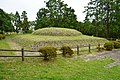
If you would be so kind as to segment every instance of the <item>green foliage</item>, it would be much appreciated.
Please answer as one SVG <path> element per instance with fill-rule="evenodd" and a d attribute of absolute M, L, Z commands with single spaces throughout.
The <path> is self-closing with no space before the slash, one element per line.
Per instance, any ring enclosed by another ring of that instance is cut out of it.
<path fill-rule="evenodd" d="M 57 48 L 49 46 L 45 46 L 47 47 L 43 47 L 39 49 L 39 53 L 40 51 L 44 56 L 44 60 L 49 60 L 56 57 L 57 55 L 57 51 L 56 53 Z"/>
<path fill-rule="evenodd" d="M 28 21 L 27 12 L 25 11 L 23 11 L 21 17 L 17 11 L 16 12 L 16 13 L 14 17 L 16 17 L 14 19 L 14 23 L 16 27 L 16 29 L 15 29 L 18 34 L 19 30 L 22 30 L 23 33 L 27 33 L 29 31 L 30 27 L 30 25 L 33 25 L 29 23 L 31 22 Z"/>
<path fill-rule="evenodd" d="M 109 51 L 111 51 L 114 47 L 114 43 L 112 42 L 107 42 L 104 44 L 104 48 Z"/>
<path fill-rule="evenodd" d="M 89 21 L 95 22 L 93 24 L 95 27 L 93 32 L 95 32 L 94 36 L 95 35 L 105 37 L 116 37 L 116 38 L 120 37 L 120 32 L 119 34 L 120 30 L 120 26 L 119 28 L 120 22 L 120 13 L 119 15 L 120 9 L 119 10 L 120 5 L 120 1 L 118 0 L 90 0 L 90 1 L 86 7 L 85 6 L 85 11 L 84 11 L 86 14 L 86 19 L 84 20 Z"/>
<path fill-rule="evenodd" d="M 114 47 L 116 49 L 120 48 L 120 42 L 116 41 L 113 41 Z"/>
<path fill-rule="evenodd" d="M 22 24 L 22 22 L 19 14 L 17 10 L 15 16 L 15 18 L 14 22 L 15 22 L 16 29 L 15 29 L 17 33 L 18 33 L 21 28 Z"/>
<path fill-rule="evenodd" d="M 14 29 L 14 28 L 11 22 L 11 19 L 8 13 L 4 12 L 1 8 L 0 11 L 0 33 L 8 32 L 12 32 Z"/>
<path fill-rule="evenodd" d="M 56 28 L 50 27 L 52 28 L 45 28 L 39 29 L 33 32 L 32 34 L 39 35 L 52 36 L 78 36 L 82 35 L 82 33 L 73 29 L 61 28 Z"/>
<path fill-rule="evenodd" d="M 62 53 L 64 57 L 68 56 L 72 56 L 74 53 L 70 46 L 63 46 L 62 45 L 61 50 L 64 52 Z"/>
<path fill-rule="evenodd" d="M 1 34 L 0 35 L 0 40 L 5 39 L 5 35 Z"/>
<path fill-rule="evenodd" d="M 104 50 L 106 48 L 102 47 L 99 46 L 95 48 L 99 50 L 97 51 L 100 52 Z"/>
<path fill-rule="evenodd" d="M 21 27 L 23 32 L 26 33 L 27 33 L 28 29 L 29 31 L 30 25 L 30 24 L 28 20 L 27 13 L 26 11 L 23 11 L 21 17 L 22 21 L 23 19 L 22 23 L 22 27 Z"/>
<path fill-rule="evenodd" d="M 116 41 L 120 43 L 120 40 L 116 40 Z"/>
<path fill-rule="evenodd" d="M 25 33 L 32 33 L 34 31 L 30 30 L 26 30 Z"/>
<path fill-rule="evenodd" d="M 76 11 L 70 7 L 69 8 L 67 4 L 64 4 L 64 1 L 60 0 L 49 0 L 45 2 L 46 4 L 46 8 L 41 8 L 37 13 L 37 18 L 36 22 L 35 29 L 43 28 L 51 26 L 56 27 L 56 26 L 60 27 L 64 28 L 62 27 L 67 28 L 72 28 L 72 26 L 76 26 L 77 20 L 76 16 L 74 12 Z"/>

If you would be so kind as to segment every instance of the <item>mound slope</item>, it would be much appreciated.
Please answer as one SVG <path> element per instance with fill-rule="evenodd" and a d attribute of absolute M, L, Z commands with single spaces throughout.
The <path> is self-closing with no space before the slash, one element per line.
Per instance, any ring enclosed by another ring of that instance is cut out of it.
<path fill-rule="evenodd" d="M 47 46 L 62 47 L 60 46 L 67 45 L 73 47 L 78 45 L 80 46 L 84 46 L 89 44 L 94 45 L 100 43 L 105 43 L 107 40 L 103 38 L 93 37 L 84 35 L 78 36 L 43 36 L 37 35 L 28 34 L 24 35 L 18 35 L 13 38 L 12 37 L 12 41 L 16 42 L 17 43 L 23 47 L 27 49 L 38 50 L 40 47 Z"/>

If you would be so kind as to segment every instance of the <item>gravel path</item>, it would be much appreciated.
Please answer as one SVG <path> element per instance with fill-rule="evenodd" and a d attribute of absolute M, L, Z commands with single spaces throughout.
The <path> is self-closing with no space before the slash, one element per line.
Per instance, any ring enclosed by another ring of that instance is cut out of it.
<path fill-rule="evenodd" d="M 115 62 L 107 65 L 103 67 L 108 68 L 110 68 L 114 66 L 120 65 L 120 50 L 113 50 L 111 51 L 105 51 L 94 54 L 84 55 L 80 56 L 76 56 L 73 58 L 82 58 L 86 60 L 87 61 L 97 59 L 103 59 L 104 61 L 105 58 L 106 57 L 104 56 L 109 57 L 114 60 L 115 60 Z"/>

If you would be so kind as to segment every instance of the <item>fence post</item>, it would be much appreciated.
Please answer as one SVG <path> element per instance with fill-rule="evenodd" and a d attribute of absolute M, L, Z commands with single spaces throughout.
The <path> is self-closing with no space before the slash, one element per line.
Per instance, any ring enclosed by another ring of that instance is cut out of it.
<path fill-rule="evenodd" d="M 90 45 L 89 43 L 89 45 L 89 52 L 91 52 L 90 48 L 91 50 Z"/>
<path fill-rule="evenodd" d="M 77 55 L 79 55 L 79 46 L 77 44 Z"/>
<path fill-rule="evenodd" d="M 24 60 L 24 48 L 21 49 L 22 55 L 22 63 Z"/>
<path fill-rule="evenodd" d="M 98 44 L 98 51 L 102 50 L 100 48 L 100 44 Z"/>

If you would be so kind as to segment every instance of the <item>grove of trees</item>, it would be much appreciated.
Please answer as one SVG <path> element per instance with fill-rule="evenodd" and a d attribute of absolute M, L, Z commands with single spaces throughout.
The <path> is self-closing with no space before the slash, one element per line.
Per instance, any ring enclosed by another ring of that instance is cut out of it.
<path fill-rule="evenodd" d="M 29 22 L 28 19 L 26 11 L 23 11 L 21 17 L 18 12 L 17 10 L 15 14 L 11 13 L 9 14 L 4 11 L 1 9 L 0 10 L 0 33 L 11 32 L 17 32 L 17 34 L 20 30 L 24 33 L 27 33 L 30 29 L 30 23 L 31 23 L 33 22 Z"/>
<path fill-rule="evenodd" d="M 11 19 L 9 15 L 1 9 L 0 10 L 0 33 L 9 32 L 15 31 L 14 30 L 14 28 L 11 22 Z"/>
<path fill-rule="evenodd" d="M 120 30 L 120 0 L 92 0 L 87 4 L 89 5 L 85 7 L 86 19 L 84 20 L 89 21 L 91 21 L 93 26 L 91 27 L 95 26 L 95 28 L 96 36 L 100 36 L 110 38 L 108 37 L 112 37 L 119 38 L 120 36 L 120 32 L 119 34 Z"/>
<path fill-rule="evenodd" d="M 44 3 L 46 3 L 46 7 L 44 8 L 39 9 L 39 11 L 37 13 L 37 18 L 36 22 L 35 29 L 47 27 L 60 27 L 69 28 L 73 28 L 74 25 L 75 27 L 77 20 L 77 16 L 74 14 L 75 10 L 70 7 L 69 8 L 67 4 L 64 4 L 64 1 L 58 0 L 50 0 L 46 2 Z"/>
<path fill-rule="evenodd" d="M 22 15 L 20 15 L 16 10 L 16 12 L 14 15 L 13 13 L 9 14 L 5 12 L 1 9 L 0 10 L 0 32 L 5 32 L 14 31 L 19 32 L 19 30 L 21 30 L 25 33 L 31 29 L 33 29 L 34 28 L 35 30 L 40 28 L 51 27 L 55 27 L 70 28 L 75 29 L 81 32 L 86 35 L 91 35 L 100 37 L 111 38 L 120 38 L 120 0 L 90 0 L 90 1 L 86 7 L 85 5 L 85 9 L 84 12 L 86 15 L 84 22 L 77 21 L 77 15 L 75 15 L 75 10 L 71 7 L 70 7 L 61 0 L 47 0 L 45 1 L 46 7 L 44 8 L 40 8 L 36 14 L 38 14 L 35 16 L 37 16 L 35 21 L 28 21 L 27 12 L 25 11 L 22 12 Z M 35 27 L 31 27 L 32 26 L 33 26 Z"/>

